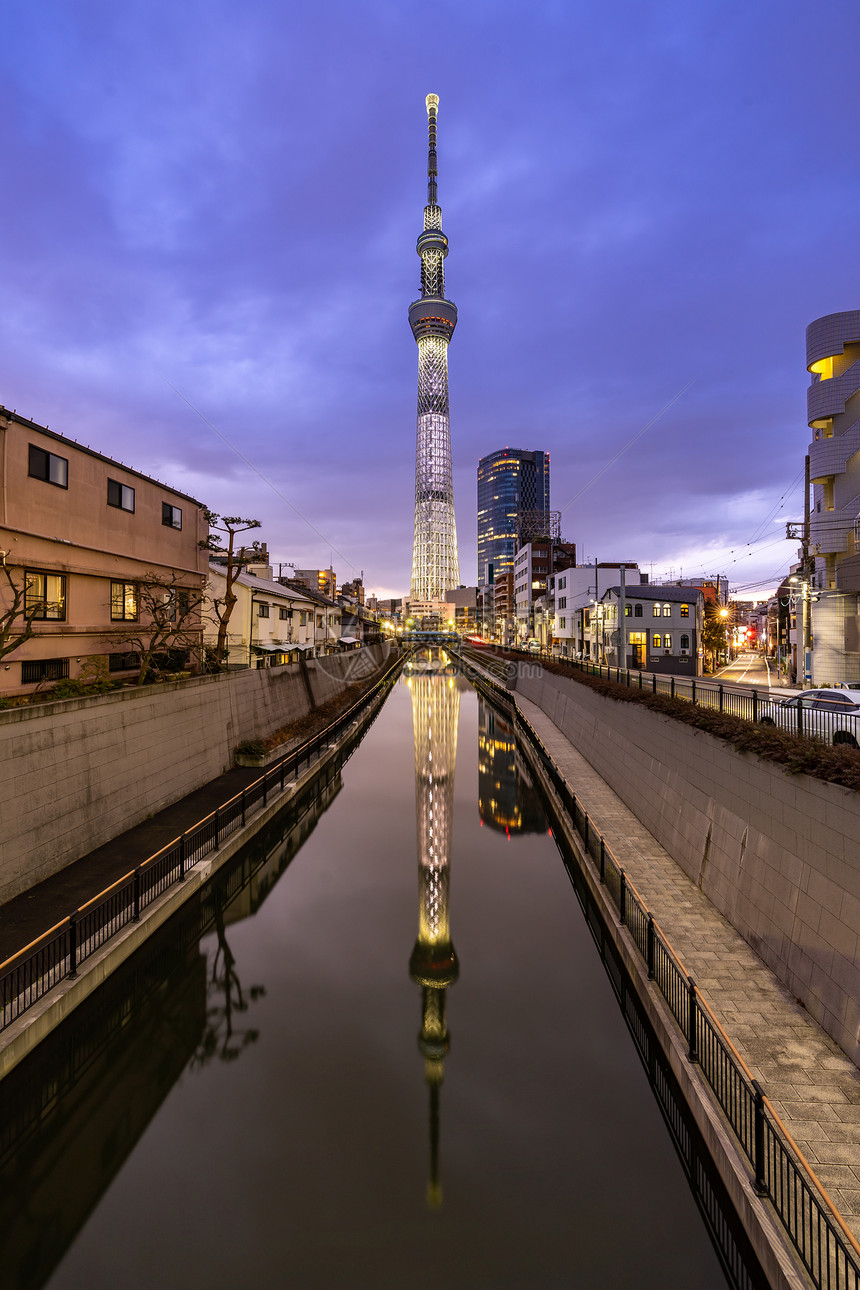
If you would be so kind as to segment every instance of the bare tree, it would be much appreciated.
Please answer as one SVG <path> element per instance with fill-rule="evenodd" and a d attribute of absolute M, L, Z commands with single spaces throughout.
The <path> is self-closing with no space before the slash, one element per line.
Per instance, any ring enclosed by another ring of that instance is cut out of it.
<path fill-rule="evenodd" d="M 158 674 L 176 668 L 171 666 L 171 657 L 178 651 L 200 653 L 202 641 L 201 608 L 204 597 L 204 587 L 188 587 L 173 573 L 165 577 L 148 571 L 135 585 L 137 604 L 137 621 L 128 625 L 121 641 L 133 645 L 141 660 L 138 681 L 141 685 L 150 673 Z"/>
<path fill-rule="evenodd" d="M 0 660 L 34 636 L 33 621 L 45 607 L 45 602 L 33 600 L 28 607 L 27 600 L 27 579 L 25 574 L 20 583 L 13 578 L 12 571 L 3 563 L 0 567 L 3 577 L 0 583 Z"/>
<path fill-rule="evenodd" d="M 229 622 L 237 600 L 233 587 L 244 566 L 254 560 L 259 554 L 259 544 L 255 541 L 250 548 L 241 546 L 237 552 L 235 545 L 236 534 L 261 527 L 261 521 L 249 518 L 221 516 L 208 510 L 204 513 L 211 530 L 209 537 L 199 545 L 223 559 L 225 574 L 225 589 L 223 597 L 212 599 L 212 607 L 218 626 L 215 654 L 217 664 L 222 667 L 227 660 L 227 635 Z M 220 535 L 226 538 L 226 543 Z"/>

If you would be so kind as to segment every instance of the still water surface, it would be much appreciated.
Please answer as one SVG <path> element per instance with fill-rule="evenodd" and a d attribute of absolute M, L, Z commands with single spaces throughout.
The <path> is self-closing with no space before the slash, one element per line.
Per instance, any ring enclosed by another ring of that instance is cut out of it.
<path fill-rule="evenodd" d="M 0 1256 L 19 1290 L 279 1287 L 468 1290 L 559 1287 L 716 1288 L 726 1284 L 554 844 L 505 726 L 460 678 L 440 675 L 399 682 L 360 747 L 301 822 L 289 821 L 264 841 L 273 858 L 231 901 L 217 902 L 203 940 L 170 926 L 146 981 L 111 1005 L 111 1045 L 79 1041 L 91 1056 L 68 1058 L 68 1089 L 8 1159 L 0 1177 Z M 32 1095 L 51 1053 L 47 1046 L 25 1081 Z"/>

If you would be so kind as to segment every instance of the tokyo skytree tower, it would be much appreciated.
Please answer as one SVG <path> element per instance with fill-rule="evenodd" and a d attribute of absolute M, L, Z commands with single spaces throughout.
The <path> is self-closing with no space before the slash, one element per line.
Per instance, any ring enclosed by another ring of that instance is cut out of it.
<path fill-rule="evenodd" d="M 444 600 L 447 591 L 460 585 L 459 566 L 454 507 L 449 418 L 447 349 L 457 322 L 457 307 L 445 297 L 444 262 L 449 246 L 441 226 L 441 209 L 437 203 L 436 123 L 439 96 L 431 94 L 425 98 L 429 121 L 428 200 L 424 210 L 424 229 L 416 243 L 421 262 L 421 298 L 410 305 L 408 318 L 419 352 L 414 531 L 411 598 L 420 601 Z"/>

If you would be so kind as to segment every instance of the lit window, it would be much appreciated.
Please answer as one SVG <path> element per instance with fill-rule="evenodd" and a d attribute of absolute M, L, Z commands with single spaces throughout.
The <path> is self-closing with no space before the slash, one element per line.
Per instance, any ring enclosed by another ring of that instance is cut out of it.
<path fill-rule="evenodd" d="M 625 603 L 625 617 L 632 616 L 632 607 L 629 603 Z"/>
<path fill-rule="evenodd" d="M 107 505 L 117 508 L 133 513 L 135 509 L 135 490 L 112 479 L 107 479 Z"/>
<path fill-rule="evenodd" d="M 134 582 L 111 581 L 111 621 L 135 621 L 138 616 L 137 587 Z"/>
<path fill-rule="evenodd" d="M 162 502 L 162 525 L 171 527 L 178 530 L 182 529 L 182 513 L 181 508 L 175 507 L 166 502 Z"/>
<path fill-rule="evenodd" d="M 680 618 L 689 618 L 689 606 L 686 604 L 682 604 L 680 608 Z"/>
<path fill-rule="evenodd" d="M 653 608 L 653 617 L 657 618 L 661 616 L 661 607 L 659 604 L 655 604 Z"/>
<path fill-rule="evenodd" d="M 66 617 L 66 576 L 45 573 L 26 571 L 25 614 L 30 619 L 44 621 L 63 621 Z"/>
<path fill-rule="evenodd" d="M 671 635 L 668 633 L 666 633 L 663 638 L 663 648 L 667 650 L 671 650 Z"/>
<path fill-rule="evenodd" d="M 653 633 L 652 638 L 652 648 L 655 649 L 661 648 L 662 640 L 662 636 L 658 633 Z"/>
<path fill-rule="evenodd" d="M 62 488 L 68 488 L 68 461 L 35 445 L 29 444 L 29 461 L 28 470 L 29 476 L 51 483 Z"/>
<path fill-rule="evenodd" d="M 671 605 L 667 604 L 663 606 L 662 613 L 664 617 L 670 617 L 672 612 Z"/>

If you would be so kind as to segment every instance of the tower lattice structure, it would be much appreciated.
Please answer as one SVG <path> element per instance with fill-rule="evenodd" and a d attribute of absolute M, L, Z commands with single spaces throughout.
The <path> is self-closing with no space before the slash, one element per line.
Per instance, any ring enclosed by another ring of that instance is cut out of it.
<path fill-rule="evenodd" d="M 412 676 L 409 681 L 412 699 L 415 758 L 417 835 L 419 867 L 419 912 L 418 935 L 409 961 L 410 976 L 422 989 L 422 1025 L 418 1038 L 430 1099 L 430 1172 L 427 1191 L 429 1205 L 436 1206 L 442 1202 L 439 1160 L 440 1126 L 440 1094 L 449 1039 L 446 1017 L 446 991 L 457 980 L 459 965 L 451 939 L 448 908 L 453 797 L 460 695 L 453 676 L 437 674 Z"/>
<path fill-rule="evenodd" d="M 414 530 L 411 599 L 422 601 L 443 600 L 447 591 L 460 585 L 459 564 L 454 506 L 450 435 L 447 350 L 457 322 L 457 307 L 445 297 L 444 262 L 448 252 L 448 241 L 442 230 L 441 210 L 437 201 L 437 165 L 436 142 L 438 95 L 431 94 L 426 97 L 429 135 L 428 164 L 428 201 L 424 211 L 424 228 L 417 240 L 417 251 L 421 260 L 421 297 L 410 305 L 408 318 L 419 351 Z"/>

